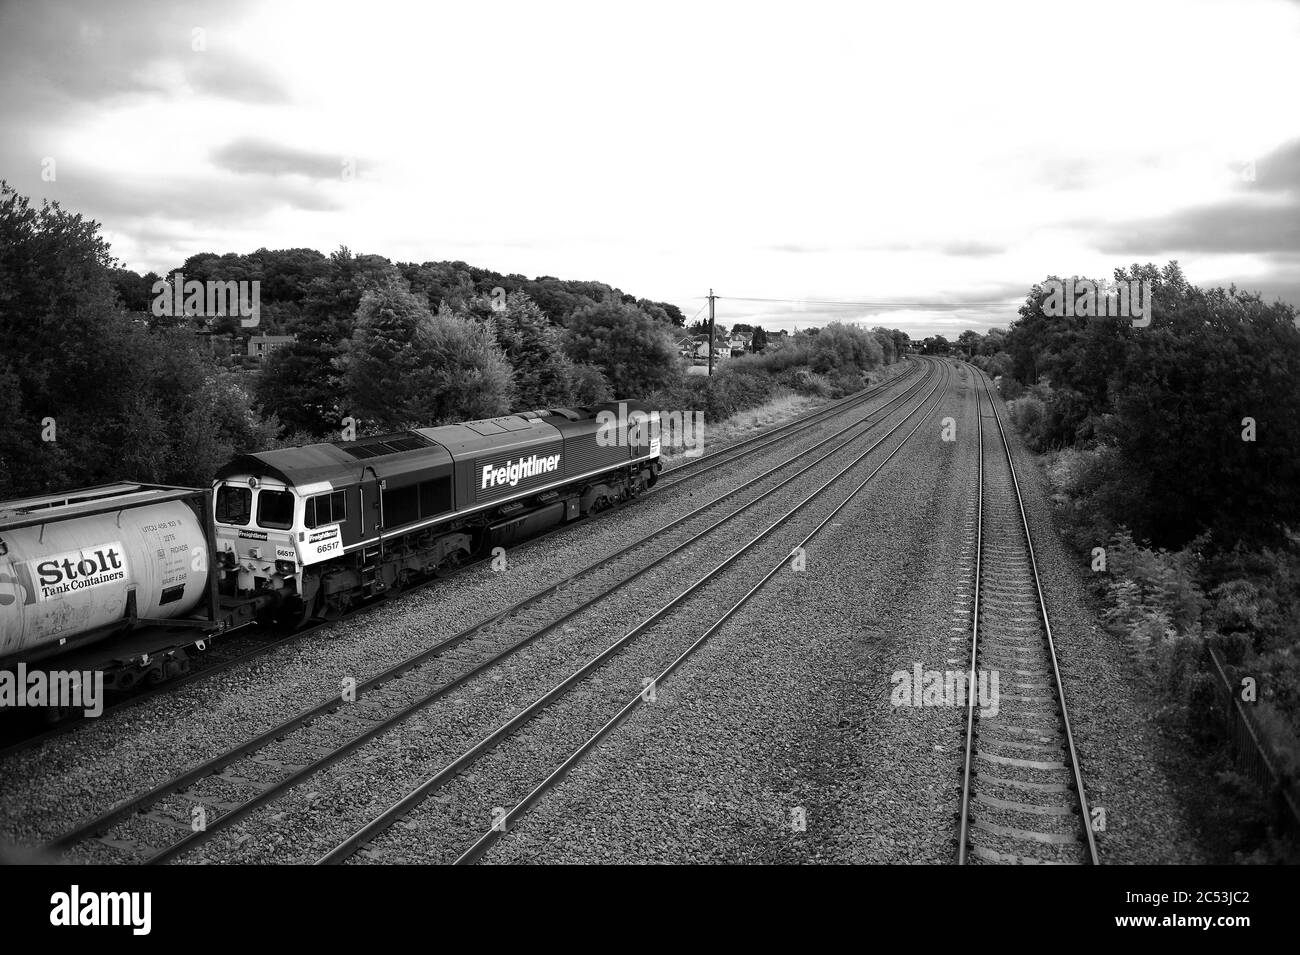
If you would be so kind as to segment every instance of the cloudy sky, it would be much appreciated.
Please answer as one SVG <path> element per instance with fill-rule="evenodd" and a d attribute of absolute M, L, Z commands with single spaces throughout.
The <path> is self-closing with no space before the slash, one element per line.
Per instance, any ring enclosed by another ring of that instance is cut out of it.
<path fill-rule="evenodd" d="M 510 3 L 7 2 L 0 0 L 0 176 L 25 195 L 58 201 L 101 222 L 123 264 L 140 271 L 176 268 L 189 254 L 290 247 L 376 252 L 399 262 L 456 259 L 501 272 L 600 280 L 696 314 L 710 286 L 720 294 L 718 320 L 788 328 L 839 319 L 901 327 L 915 335 L 1007 324 L 1029 285 L 1050 273 L 1107 276 L 1117 264 L 1177 259 L 1195 285 L 1237 285 L 1300 305 L 1300 5 L 1293 0 L 881 3 Z M 838 306 L 743 298 L 872 304 Z"/>

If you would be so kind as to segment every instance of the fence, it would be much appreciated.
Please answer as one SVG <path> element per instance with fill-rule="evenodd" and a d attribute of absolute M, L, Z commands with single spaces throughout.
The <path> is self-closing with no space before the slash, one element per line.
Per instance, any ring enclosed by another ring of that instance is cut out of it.
<path fill-rule="evenodd" d="M 1207 649 L 1224 696 L 1224 727 L 1227 740 L 1235 765 L 1241 773 L 1255 782 L 1270 805 L 1273 825 L 1290 836 L 1300 835 L 1300 793 L 1295 781 L 1286 778 L 1277 769 L 1250 715 L 1240 699 L 1232 682 L 1228 676 L 1224 661 L 1218 650 L 1211 646 Z"/>

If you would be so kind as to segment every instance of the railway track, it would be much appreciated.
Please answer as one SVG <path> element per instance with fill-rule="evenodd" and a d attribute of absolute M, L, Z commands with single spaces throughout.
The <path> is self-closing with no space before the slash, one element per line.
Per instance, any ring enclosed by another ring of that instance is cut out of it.
<path fill-rule="evenodd" d="M 813 412 L 744 440 L 732 443 L 715 451 L 675 464 L 661 473 L 660 481 L 668 481 L 670 485 L 697 476 L 740 459 L 786 439 L 792 434 L 802 432 L 847 410 L 851 410 L 895 384 L 909 380 L 920 372 L 921 366 L 919 362 L 915 369 L 863 392 L 843 398 Z M 688 470 L 689 475 L 681 475 Z"/>
<path fill-rule="evenodd" d="M 864 391 L 838 400 L 816 411 L 754 436 L 677 464 L 662 473 L 659 491 L 697 479 L 717 469 L 743 460 L 793 436 L 810 430 L 841 414 L 850 413 L 902 384 L 914 385 L 923 365 L 918 363 L 917 368 Z M 134 707 L 164 693 L 169 693 L 200 680 L 208 679 L 250 663 L 279 648 L 306 638 L 338 621 L 321 621 L 289 634 L 252 632 L 238 636 L 223 647 L 219 642 L 194 662 L 188 672 L 158 684 L 146 687 L 108 703 L 99 718 Z M 70 715 L 58 722 L 37 730 L 0 735 L 0 761 L 75 730 L 83 722 L 81 717 Z M 416 592 L 442 581 L 480 571 L 491 561 L 486 557 L 467 564 L 437 578 L 422 581 L 393 594 L 375 598 L 349 612 L 344 620 L 375 611 L 391 596 Z M 598 516 L 603 519 L 613 511 L 636 505 L 638 500 L 618 504 Z M 578 527 L 593 519 L 589 516 L 565 525 L 565 529 Z M 212 654 L 218 658 L 210 661 L 207 654 Z"/>
<path fill-rule="evenodd" d="M 882 437 L 758 532 L 742 547 L 703 573 L 686 589 L 499 726 L 322 857 L 322 865 L 343 862 L 411 816 L 422 811 L 433 794 L 445 789 L 449 800 L 434 805 L 429 816 L 406 824 L 408 831 L 435 830 L 434 844 L 421 846 L 420 854 L 465 864 L 476 862 L 613 730 L 654 697 L 673 673 L 777 574 L 788 567 L 790 559 L 849 505 L 927 420 L 943 399 L 951 373 L 944 367 L 941 380 Z M 919 414 L 918 420 L 859 482 L 792 547 L 772 538 L 779 529 L 795 530 L 795 519 L 816 503 L 825 503 L 829 490 L 866 463 L 868 458 Z M 486 820 L 486 808 L 493 805 L 490 824 L 466 842 L 456 837 L 471 806 Z M 606 674 L 603 681 L 616 687 L 642 686 L 641 692 L 608 692 L 591 684 L 606 667 L 621 667 L 622 678 Z M 614 662 L 633 640 L 653 634 L 635 662 Z M 750 556 L 750 576 L 738 571 L 728 580 L 731 589 L 713 587 L 728 569 Z M 466 785 L 463 774 L 470 766 L 483 776 Z M 522 764 L 531 783 L 520 787 L 516 763 Z M 712 621 L 701 634 L 691 636 L 702 618 Z M 495 756 L 495 765 L 480 769 L 480 761 Z M 773 544 L 764 551 L 755 549 L 765 542 Z M 502 780 L 503 765 L 511 770 Z"/>
<path fill-rule="evenodd" d="M 1032 536 L 998 402 L 983 374 L 975 370 L 979 437 L 973 601 L 967 674 L 965 752 L 958 838 L 958 864 L 1097 864 L 1099 860 L 1047 609 L 1039 577 Z M 974 688 L 991 686 L 994 671 L 999 676 L 995 710 Z"/>
<path fill-rule="evenodd" d="M 460 688 L 647 573 L 673 559 L 740 515 L 748 513 L 798 477 L 866 435 L 894 404 L 909 400 L 937 375 L 937 367 L 931 364 L 924 376 L 878 408 L 798 454 L 544 590 L 538 592 L 488 620 L 482 621 L 357 685 L 355 703 L 344 703 L 335 695 L 248 740 L 118 804 L 53 841 L 47 848 L 60 853 L 95 839 L 149 862 L 167 862 L 192 850 L 301 783 Z M 706 513 L 840 438 L 845 440 L 726 515 L 697 530 Z M 481 658 L 429 686 L 423 669 L 439 661 L 452 664 L 470 642 L 476 644 Z M 664 542 L 666 533 L 685 529 L 687 538 L 650 553 L 646 546 Z M 204 807 L 203 825 L 196 830 L 189 812 L 195 805 Z M 142 817 L 154 825 L 146 831 L 102 836 L 122 828 L 138 830 Z M 306 742 L 301 730 L 312 725 L 311 733 L 328 740 Z M 291 737 L 295 756 L 285 757 L 281 743 Z M 159 830 L 187 833 L 171 839 L 159 838 Z"/>

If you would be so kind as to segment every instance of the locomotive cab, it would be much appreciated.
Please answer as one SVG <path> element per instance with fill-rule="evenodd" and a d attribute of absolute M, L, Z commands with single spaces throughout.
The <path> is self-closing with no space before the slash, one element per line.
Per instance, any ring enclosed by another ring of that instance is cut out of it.
<path fill-rule="evenodd" d="M 215 482 L 213 501 L 220 591 L 228 597 L 261 591 L 300 592 L 301 567 L 294 540 L 302 528 L 305 509 L 303 498 L 283 482 L 252 475 L 233 475 Z"/>

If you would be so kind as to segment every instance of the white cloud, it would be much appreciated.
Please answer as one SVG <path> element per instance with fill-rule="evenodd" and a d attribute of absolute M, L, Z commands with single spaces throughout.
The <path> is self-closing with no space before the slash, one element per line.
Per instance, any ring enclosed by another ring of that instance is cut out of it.
<path fill-rule="evenodd" d="M 500 271 L 599 279 L 694 312 L 704 291 L 778 298 L 944 300 L 1028 285 L 1052 271 L 1107 275 L 1118 262 L 1098 247 L 1099 225 L 1164 217 L 1233 195 L 1235 168 L 1299 134 L 1292 100 L 1300 11 L 1294 4 L 1103 0 L 1095 3 L 745 4 L 658 3 L 645 9 L 596 3 L 409 4 L 392 2 L 175 7 L 157 32 L 149 8 L 53 7 L 53 13 L 147 38 L 131 47 L 140 92 L 83 108 L 96 58 L 115 63 L 113 49 L 22 20 L 5 45 L 55 44 L 41 66 L 11 66 L 39 100 L 62 41 L 79 47 L 78 81 L 60 84 L 63 106 L 33 113 L 21 96 L 1 117 L 0 160 L 20 192 L 57 197 L 67 178 L 85 172 L 84 208 L 116 233 L 118 253 L 133 267 L 164 269 L 196 250 L 245 251 L 261 246 L 349 247 L 406 260 L 457 258 Z M 250 141 L 279 147 L 285 156 L 357 158 L 358 179 L 293 182 L 319 200 L 257 203 L 238 219 L 206 212 L 209 196 L 195 198 L 191 216 L 176 208 L 177 188 L 258 199 L 262 176 L 221 171 L 213 157 Z M 913 332 L 1014 317 L 1014 301 L 1005 317 L 989 312 L 913 316 Z M 133 217 L 88 187 L 117 177 L 145 207 Z M 56 185 L 39 181 L 39 156 L 66 156 Z M 1260 275 L 1267 258 L 1234 255 L 1241 275 Z M 187 50 L 190 22 L 205 29 L 206 52 Z M 799 314 L 777 311 L 766 320 L 789 328 Z M 147 208 L 150 181 L 158 183 L 159 208 Z M 1199 261 L 1185 255 L 1183 268 L 1197 282 Z M 1204 264 L 1222 275 L 1224 263 L 1207 251 Z M 216 66 L 247 63 L 247 78 Z"/>

